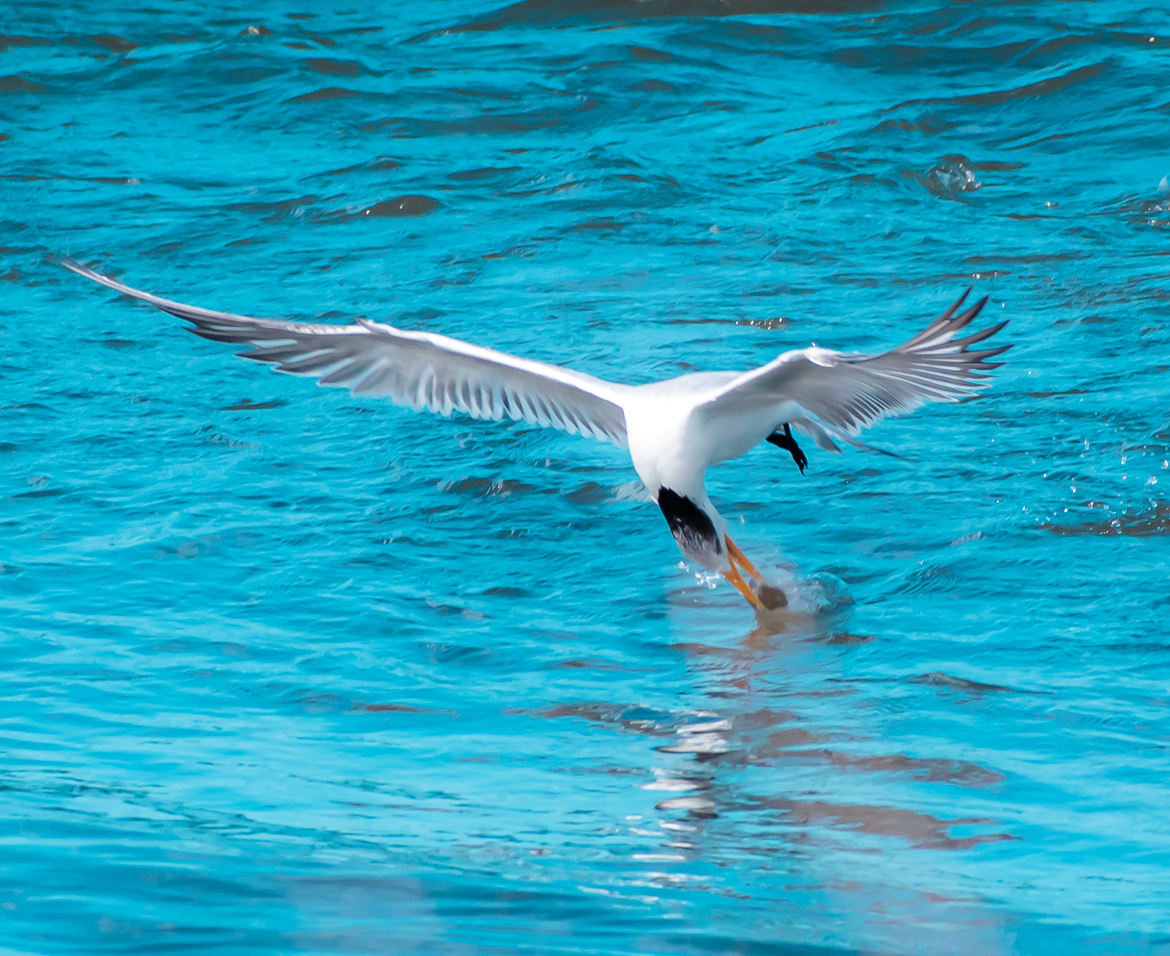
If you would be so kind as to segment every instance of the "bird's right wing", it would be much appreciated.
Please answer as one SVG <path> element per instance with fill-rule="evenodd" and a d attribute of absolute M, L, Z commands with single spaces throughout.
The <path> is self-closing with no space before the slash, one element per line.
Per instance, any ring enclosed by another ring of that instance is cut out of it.
<path fill-rule="evenodd" d="M 744 373 L 722 387 L 699 411 L 711 422 L 759 414 L 770 408 L 778 409 L 776 420 L 765 423 L 770 430 L 786 421 L 820 441 L 832 436 L 857 444 L 851 437 L 885 417 L 905 414 L 931 401 L 954 402 L 970 396 L 989 384 L 988 372 L 1002 364 L 988 361 L 1011 346 L 982 349 L 971 349 L 1003 328 L 1004 322 L 957 339 L 956 334 L 970 324 L 987 302 L 985 297 L 961 312 L 967 292 L 953 306 L 916 336 L 896 348 L 880 354 L 843 353 L 815 347 L 788 352 L 764 366 Z"/>
<path fill-rule="evenodd" d="M 70 270 L 192 323 L 191 331 L 207 339 L 250 346 L 241 356 L 272 364 L 281 371 L 317 378 L 321 385 L 347 387 L 354 394 L 385 397 L 400 405 L 448 415 L 458 411 L 478 419 L 515 419 L 626 445 L 626 424 L 622 403 L 626 387 L 552 364 L 524 359 L 440 335 L 404 330 L 362 318 L 352 325 L 324 325 L 248 317 L 190 306 L 138 290 L 67 259 L 62 262 Z"/>

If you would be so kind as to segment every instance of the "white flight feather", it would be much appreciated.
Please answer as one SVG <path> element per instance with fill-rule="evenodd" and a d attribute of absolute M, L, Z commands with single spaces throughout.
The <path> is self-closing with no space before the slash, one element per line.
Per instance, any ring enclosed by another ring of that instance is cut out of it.
<path fill-rule="evenodd" d="M 321 385 L 347 387 L 355 394 L 383 396 L 400 405 L 449 415 L 457 411 L 479 419 L 517 419 L 626 446 L 624 404 L 630 389 L 570 369 L 517 357 L 436 334 L 398 329 L 387 324 L 361 319 L 350 325 L 324 325 L 257 318 L 195 307 L 140 291 L 67 259 L 62 263 L 74 272 L 191 322 L 195 332 L 205 338 L 253 347 L 240 355 L 273 364 L 283 372 L 316 377 Z"/>

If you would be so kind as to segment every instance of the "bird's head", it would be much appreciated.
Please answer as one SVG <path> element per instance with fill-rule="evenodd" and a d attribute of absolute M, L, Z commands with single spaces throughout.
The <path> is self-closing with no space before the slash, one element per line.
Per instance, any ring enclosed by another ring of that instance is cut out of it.
<path fill-rule="evenodd" d="M 688 559 L 711 570 L 723 570 L 728 564 L 725 543 L 727 530 L 726 523 L 705 494 L 683 494 L 663 486 L 658 489 L 657 502 L 680 549 Z"/>

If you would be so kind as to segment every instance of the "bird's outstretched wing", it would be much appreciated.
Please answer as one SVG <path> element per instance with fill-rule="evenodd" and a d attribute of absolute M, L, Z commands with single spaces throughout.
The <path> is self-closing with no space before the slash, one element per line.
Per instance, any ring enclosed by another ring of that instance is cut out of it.
<path fill-rule="evenodd" d="M 881 418 L 908 413 L 931 401 L 956 402 L 989 385 L 989 372 L 1003 363 L 988 361 L 1011 347 L 971 349 L 1003 328 L 1007 321 L 959 338 L 955 335 L 970 324 L 987 302 L 987 296 L 962 311 L 969 289 L 942 316 L 901 346 L 881 354 L 844 353 L 813 347 L 785 353 L 765 366 L 746 372 L 726 384 L 698 411 L 710 421 L 750 414 L 755 418 L 761 410 L 775 405 L 779 415 L 769 428 L 787 421 L 819 441 L 830 436 L 848 440 Z"/>
<path fill-rule="evenodd" d="M 62 263 L 72 271 L 192 323 L 192 332 L 211 340 L 252 346 L 240 356 L 273 364 L 281 371 L 317 378 L 321 385 L 348 387 L 353 394 L 387 397 L 396 404 L 446 415 L 460 412 L 479 419 L 515 419 L 626 445 L 626 425 L 622 402 L 625 387 L 562 367 L 521 358 L 435 334 L 402 330 L 382 323 L 361 319 L 351 325 L 325 325 L 256 318 L 194 307 L 140 291 L 65 258 Z"/>

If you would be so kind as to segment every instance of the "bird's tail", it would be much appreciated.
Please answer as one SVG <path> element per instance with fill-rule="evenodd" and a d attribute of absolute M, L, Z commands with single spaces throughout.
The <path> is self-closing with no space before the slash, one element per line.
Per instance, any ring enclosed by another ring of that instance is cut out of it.
<path fill-rule="evenodd" d="M 838 430 L 829 428 L 820 423 L 807 418 L 794 418 L 789 422 L 792 426 L 805 435 L 809 437 L 822 449 L 839 454 L 842 450 L 836 442 L 842 441 L 861 450 L 876 453 L 901 460 L 909 460 L 897 453 L 870 445 Z"/>

